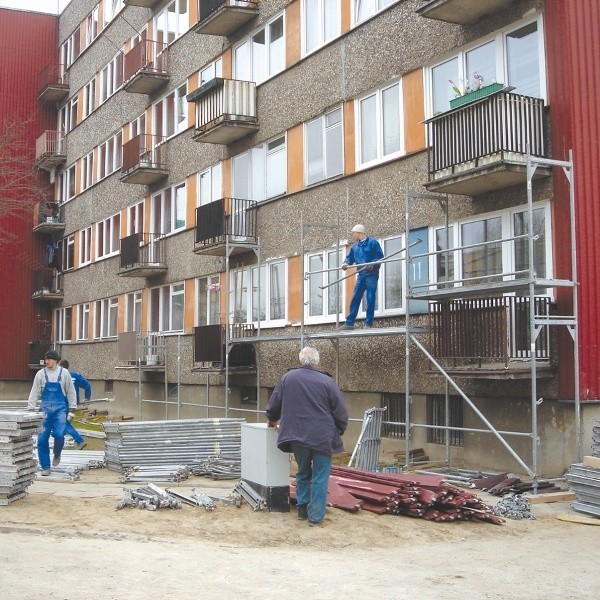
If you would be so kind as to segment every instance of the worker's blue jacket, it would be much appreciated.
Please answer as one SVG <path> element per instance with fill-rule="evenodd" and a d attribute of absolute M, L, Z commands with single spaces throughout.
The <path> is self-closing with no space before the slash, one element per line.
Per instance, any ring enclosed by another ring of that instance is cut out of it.
<path fill-rule="evenodd" d="M 367 263 L 376 261 L 382 259 L 384 255 L 381 247 L 378 241 L 370 237 L 366 237 L 366 238 L 353 244 L 344 262 L 349 265 Z M 374 265 L 372 269 L 365 269 L 360 271 L 360 274 L 368 275 L 373 274 L 378 274 L 381 265 Z"/>
<path fill-rule="evenodd" d="M 292 369 L 285 373 L 275 388 L 269 400 L 266 410 L 267 418 L 271 421 L 279 421 L 278 448 L 289 453 L 293 442 L 310 449 L 330 456 L 344 451 L 341 437 L 347 426 L 348 414 L 344 398 L 333 377 L 308 365 Z"/>

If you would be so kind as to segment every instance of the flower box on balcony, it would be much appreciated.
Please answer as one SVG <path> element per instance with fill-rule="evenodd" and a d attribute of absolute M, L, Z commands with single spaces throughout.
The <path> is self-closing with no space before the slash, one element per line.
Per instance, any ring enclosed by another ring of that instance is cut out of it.
<path fill-rule="evenodd" d="M 504 84 L 500 83 L 493 83 L 462 95 L 450 100 L 450 105 L 451 109 L 457 108 L 488 96 L 501 90 L 504 89 Z"/>

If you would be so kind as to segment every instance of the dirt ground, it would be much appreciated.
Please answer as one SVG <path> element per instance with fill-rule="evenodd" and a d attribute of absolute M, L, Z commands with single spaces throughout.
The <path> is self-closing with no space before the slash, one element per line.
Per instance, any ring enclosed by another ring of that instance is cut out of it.
<path fill-rule="evenodd" d="M 245 501 L 240 508 L 219 504 L 214 511 L 192 506 L 151 511 L 134 508 L 115 509 L 124 494 L 123 488 L 142 488 L 144 483 L 119 483 L 117 473 L 102 469 L 83 472 L 80 482 L 36 480 L 26 498 L 0 508 L 0 595 L 3 600 L 71 599 L 126 600 L 164 597 L 239 598 L 334 599 L 347 597 L 387 599 L 432 599 L 450 595 L 469 598 L 598 599 L 600 527 L 559 521 L 557 514 L 577 515 L 567 503 L 537 504 L 533 507 L 536 520 L 508 521 L 502 526 L 473 522 L 436 524 L 419 519 L 362 512 L 352 514 L 329 507 L 323 526 L 311 528 L 294 513 L 255 511 Z M 190 494 L 192 488 L 227 497 L 236 482 L 196 477 L 177 484 L 158 484 Z M 498 499 L 482 494 L 484 501 L 493 504 Z"/>

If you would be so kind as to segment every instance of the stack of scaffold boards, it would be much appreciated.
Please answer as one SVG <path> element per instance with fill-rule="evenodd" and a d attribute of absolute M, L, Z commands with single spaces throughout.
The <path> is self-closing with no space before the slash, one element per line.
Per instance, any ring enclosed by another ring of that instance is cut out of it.
<path fill-rule="evenodd" d="M 37 468 L 37 462 L 33 455 L 34 443 L 33 436 L 41 431 L 41 425 L 44 417 L 43 413 L 20 410 L 13 410 L 1 409 L 0 414 L 0 507 L 27 496 L 26 488 L 33 482 Z"/>

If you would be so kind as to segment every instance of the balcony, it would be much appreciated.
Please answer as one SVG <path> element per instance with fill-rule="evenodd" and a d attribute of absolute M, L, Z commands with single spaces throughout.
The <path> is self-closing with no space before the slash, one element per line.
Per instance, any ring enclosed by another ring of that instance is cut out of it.
<path fill-rule="evenodd" d="M 54 201 L 46 201 L 45 200 L 36 204 L 34 211 L 34 221 L 33 232 L 45 235 L 50 235 L 63 232 L 65 228 L 64 214 L 58 203 Z"/>
<path fill-rule="evenodd" d="M 212 369 L 220 370 L 225 368 L 226 355 L 225 350 L 225 325 L 216 324 L 194 327 L 194 356 L 195 370 Z M 233 344 L 229 354 L 229 367 L 234 369 L 245 370 L 256 368 L 256 357 L 254 347 L 250 342 L 242 344 Z"/>
<path fill-rule="evenodd" d="M 469 104 L 441 114 L 427 121 L 429 144 L 428 155 L 429 179 L 425 186 L 430 191 L 475 196 L 522 183 L 526 183 L 526 157 L 528 152 L 535 156 L 546 157 L 544 126 L 544 100 L 510 93 L 504 90 Z M 550 169 L 538 168 L 535 174 L 536 178 L 550 175 Z"/>
<path fill-rule="evenodd" d="M 63 299 L 62 280 L 62 276 L 53 269 L 40 269 L 33 272 L 32 299 L 40 301 L 58 301 Z"/>
<path fill-rule="evenodd" d="M 502 297 L 467 298 L 431 302 L 429 306 L 430 337 L 429 343 L 432 354 L 449 374 L 456 376 L 496 379 L 518 379 L 531 377 L 531 361 L 529 297 L 506 296 Z M 536 361 L 540 361 L 537 370 L 539 376 L 549 376 L 553 373 L 550 361 L 550 342 L 549 327 L 545 325 L 541 328 L 535 343 Z M 551 307 L 551 298 L 537 295 L 534 299 L 535 316 L 548 317 Z"/>
<path fill-rule="evenodd" d="M 509 5 L 514 0 L 423 0 L 421 7 L 416 10 L 417 14 L 424 17 L 456 24 L 465 25 L 473 24 L 485 16 L 489 14 L 497 12 Z"/>
<path fill-rule="evenodd" d="M 149 40 L 141 40 L 135 44 L 131 50 L 124 57 L 124 89 L 129 93 L 150 94 L 156 91 L 169 80 L 168 65 L 168 48 L 166 43 L 161 43 Z"/>
<path fill-rule="evenodd" d="M 33 340 L 28 342 L 29 352 L 28 365 L 30 369 L 39 369 L 44 367 L 44 357 L 46 352 L 52 348 L 52 342 L 48 340 Z"/>
<path fill-rule="evenodd" d="M 64 135 L 58 131 L 52 131 L 46 130 L 36 141 L 36 148 L 35 163 L 36 167 L 49 171 L 54 170 L 66 161 L 66 143 Z"/>
<path fill-rule="evenodd" d="M 165 371 L 166 347 L 166 341 L 165 337 L 162 333 L 148 332 L 140 332 L 132 331 L 118 334 L 118 368 L 138 368 L 145 371 Z"/>
<path fill-rule="evenodd" d="M 193 29 L 196 33 L 203 34 L 223 36 L 227 36 L 234 32 L 246 23 L 258 15 L 258 3 L 255 1 L 243 0 L 198 0 L 198 22 Z"/>
<path fill-rule="evenodd" d="M 256 101 L 256 84 L 253 82 L 215 78 L 203 85 L 195 91 L 187 95 L 188 102 L 196 102 L 196 127 L 193 139 L 202 142 L 220 144 L 229 144 L 242 138 L 258 129 L 258 123 Z"/>
<path fill-rule="evenodd" d="M 69 94 L 69 88 L 68 71 L 64 70 L 63 65 L 47 65 L 40 73 L 38 79 L 38 100 L 45 102 L 60 102 L 67 98 Z"/>
<path fill-rule="evenodd" d="M 203 255 L 226 256 L 248 252 L 257 242 L 257 205 L 256 201 L 228 198 L 224 198 L 196 208 L 196 219 L 194 253 Z"/>
<path fill-rule="evenodd" d="M 166 273 L 167 268 L 165 260 L 165 239 L 160 237 L 159 234 L 147 233 L 136 233 L 122 239 L 120 250 L 120 266 L 118 275 L 124 277 L 150 277 Z"/>
<path fill-rule="evenodd" d="M 123 155 L 120 182 L 149 185 L 159 181 L 168 175 L 168 171 L 166 167 L 166 146 L 164 137 L 147 134 L 140 134 L 123 145 Z"/>
<path fill-rule="evenodd" d="M 124 0 L 124 6 L 135 6 L 149 8 L 153 8 L 161 0 Z"/>

